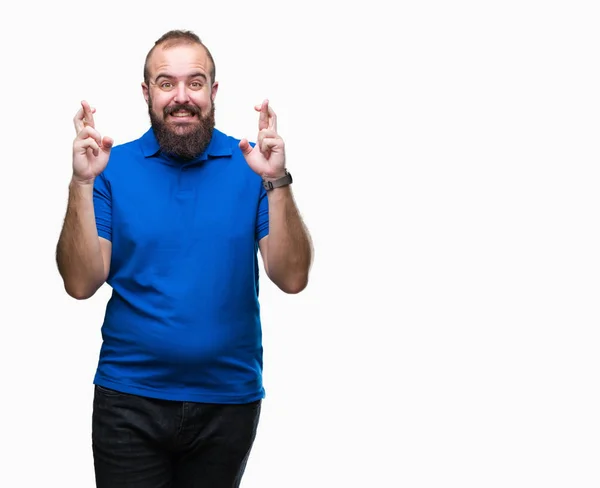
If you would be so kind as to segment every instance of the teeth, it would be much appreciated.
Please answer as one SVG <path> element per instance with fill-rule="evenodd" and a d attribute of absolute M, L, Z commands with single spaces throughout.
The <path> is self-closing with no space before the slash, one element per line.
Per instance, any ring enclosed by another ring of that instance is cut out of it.
<path fill-rule="evenodd" d="M 183 111 L 184 112 L 180 111 L 176 112 L 173 112 L 170 114 L 176 117 L 184 117 L 193 115 L 190 113 L 192 112 Z"/>

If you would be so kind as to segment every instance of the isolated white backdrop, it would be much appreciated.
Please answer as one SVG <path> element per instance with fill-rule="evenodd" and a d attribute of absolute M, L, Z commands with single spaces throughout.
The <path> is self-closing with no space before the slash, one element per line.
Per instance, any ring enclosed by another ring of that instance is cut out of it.
<path fill-rule="evenodd" d="M 138 137 L 149 125 L 140 87 L 144 56 L 159 36 L 173 28 L 193 29 L 206 42 L 215 57 L 220 88 L 216 103 L 218 128 L 237 137 L 255 138 L 257 121 L 253 106 L 267 96 L 277 111 L 299 206 L 313 237 L 316 251 L 310 286 L 300 295 L 288 297 L 262 281 L 266 397 L 259 432 L 242 487 L 350 487 L 463 488 L 600 487 L 599 312 L 600 275 L 598 217 L 600 90 L 598 15 L 593 1 L 417 2 L 200 2 L 184 0 L 177 2 L 35 2 L 14 4 L 0 16 L 2 100 L 2 177 L 0 181 L 3 284 L 1 326 L 0 487 L 52 486 L 85 488 L 94 486 L 90 439 L 92 384 L 100 343 L 100 327 L 110 290 L 105 286 L 91 299 L 80 303 L 66 296 L 54 263 L 54 251 L 65 209 L 71 162 L 72 118 L 84 98 L 97 108 L 97 128 L 120 143 Z"/>

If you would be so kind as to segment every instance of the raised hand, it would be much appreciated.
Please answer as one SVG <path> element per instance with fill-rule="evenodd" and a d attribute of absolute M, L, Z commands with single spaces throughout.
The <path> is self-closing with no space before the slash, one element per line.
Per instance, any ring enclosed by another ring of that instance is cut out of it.
<path fill-rule="evenodd" d="M 255 110 L 259 112 L 258 136 L 257 143 L 253 149 L 247 139 L 241 139 L 239 146 L 247 162 L 251 169 L 262 177 L 268 179 L 275 179 L 285 175 L 285 154 L 284 141 L 277 133 L 277 118 L 275 112 L 269 106 L 269 100 L 264 100 L 261 105 L 255 105 Z"/>
<path fill-rule="evenodd" d="M 95 112 L 86 101 L 81 101 L 82 106 L 76 114 L 73 120 L 76 133 L 77 134 L 73 144 L 73 179 L 79 183 L 93 184 L 94 179 L 104 170 L 107 165 L 111 149 L 114 142 L 112 138 L 106 136 L 102 137 L 96 129 L 93 115 Z"/>

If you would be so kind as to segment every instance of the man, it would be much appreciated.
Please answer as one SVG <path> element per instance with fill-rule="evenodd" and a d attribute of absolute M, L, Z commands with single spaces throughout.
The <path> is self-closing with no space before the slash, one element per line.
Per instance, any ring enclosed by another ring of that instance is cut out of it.
<path fill-rule="evenodd" d="M 102 327 L 103 342 L 96 374 L 92 424 L 92 441 L 97 486 L 138 488 L 183 487 L 238 487 L 255 437 L 264 390 L 262 383 L 262 350 L 258 290 L 260 272 L 257 253 L 260 249 L 266 275 L 285 293 L 298 293 L 306 287 L 312 259 L 312 243 L 293 200 L 283 141 L 277 132 L 276 116 L 267 100 L 254 108 L 259 114 L 259 130 L 256 145 L 227 136 L 214 128 L 214 102 L 218 88 L 213 57 L 198 37 L 190 31 L 170 31 L 158 39 L 146 58 L 142 88 L 149 110 L 151 127 L 140 139 L 113 147 L 113 139 L 99 134 L 94 122 L 94 111 L 85 100 L 74 118 L 73 171 L 66 216 L 57 247 L 57 262 L 67 293 L 77 299 L 89 299 L 105 281 L 113 288 Z"/>

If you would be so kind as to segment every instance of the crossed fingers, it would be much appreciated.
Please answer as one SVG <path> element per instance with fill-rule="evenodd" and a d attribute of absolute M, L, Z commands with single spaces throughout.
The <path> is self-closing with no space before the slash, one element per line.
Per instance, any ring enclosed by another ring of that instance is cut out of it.
<path fill-rule="evenodd" d="M 86 127 L 95 128 L 95 124 L 93 114 L 95 113 L 95 109 L 90 107 L 89 103 L 85 100 L 81 102 L 82 107 L 76 114 L 73 120 L 76 132 L 78 134 Z"/>

